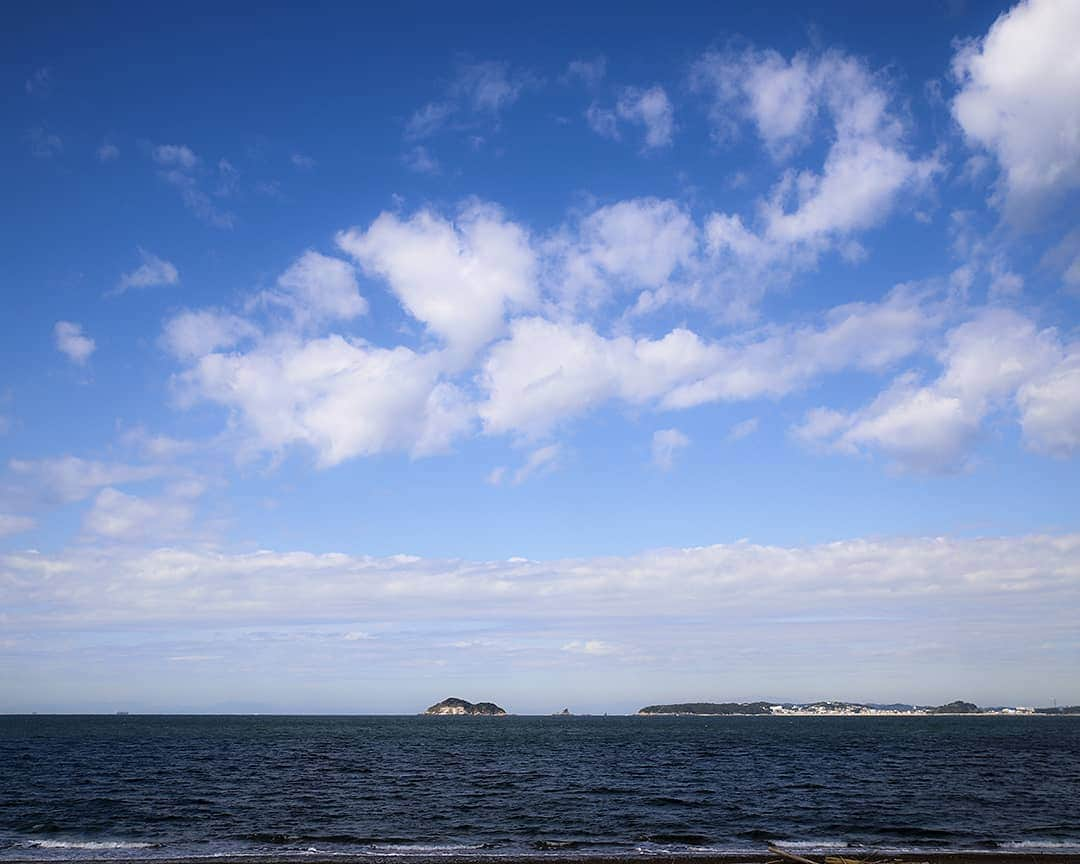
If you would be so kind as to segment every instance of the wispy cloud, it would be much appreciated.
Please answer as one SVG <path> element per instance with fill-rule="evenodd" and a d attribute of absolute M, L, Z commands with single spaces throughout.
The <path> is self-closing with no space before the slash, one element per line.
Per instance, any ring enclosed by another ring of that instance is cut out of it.
<path fill-rule="evenodd" d="M 140 247 L 139 252 L 142 262 L 139 267 L 122 275 L 114 288 L 107 292 L 105 296 L 119 296 L 131 289 L 138 289 L 151 287 L 175 285 L 179 283 L 179 273 L 177 269 L 172 263 L 153 254 Z"/>
<path fill-rule="evenodd" d="M 656 431 L 653 435 L 652 442 L 652 460 L 654 465 L 662 470 L 667 471 L 673 467 L 676 453 L 690 445 L 690 439 L 676 428 L 671 428 Z"/>

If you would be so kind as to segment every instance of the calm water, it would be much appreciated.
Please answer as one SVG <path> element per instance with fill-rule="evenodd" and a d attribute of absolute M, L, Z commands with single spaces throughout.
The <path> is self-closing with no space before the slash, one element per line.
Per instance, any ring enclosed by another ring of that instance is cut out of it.
<path fill-rule="evenodd" d="M 55 717 L 0 717 L 0 858 L 171 857 L 212 854 L 281 853 L 503 855 L 543 851 L 553 854 L 762 850 L 768 840 L 799 849 L 850 845 L 874 849 L 975 849 L 1080 851 L 1080 718 L 511 718 Z"/>

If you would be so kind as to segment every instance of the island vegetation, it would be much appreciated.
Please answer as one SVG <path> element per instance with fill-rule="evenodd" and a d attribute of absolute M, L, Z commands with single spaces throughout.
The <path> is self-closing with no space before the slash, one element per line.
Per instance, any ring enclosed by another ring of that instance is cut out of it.
<path fill-rule="evenodd" d="M 504 716 L 508 713 L 502 708 L 493 702 L 483 702 L 473 703 L 463 699 L 451 697 L 435 704 L 426 709 L 424 715 L 461 716 Z"/>

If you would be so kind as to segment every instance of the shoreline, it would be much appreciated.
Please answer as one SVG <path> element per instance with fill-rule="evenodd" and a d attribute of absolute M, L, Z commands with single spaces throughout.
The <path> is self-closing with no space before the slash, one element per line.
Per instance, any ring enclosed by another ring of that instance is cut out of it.
<path fill-rule="evenodd" d="M 44 861 L 78 862 L 82 864 L 114 864 L 121 861 L 125 864 L 300 864 L 387 864 L 405 861 L 415 864 L 489 864 L 493 861 L 508 864 L 623 864 L 630 860 L 664 861 L 673 864 L 781 864 L 784 859 L 772 853 L 704 852 L 700 854 L 629 851 L 624 854 L 568 854 L 562 850 L 546 853 L 491 855 L 459 854 L 328 854 L 321 851 L 306 853 L 231 855 L 169 858 L 98 857 L 0 858 L 0 864 L 40 864 Z M 910 852 L 894 853 L 841 848 L 834 851 L 807 853 L 817 860 L 842 857 L 848 862 L 915 864 L 1020 864 L 1034 862 L 1038 864 L 1080 864 L 1080 852 L 1056 852 L 1003 850 Z"/>

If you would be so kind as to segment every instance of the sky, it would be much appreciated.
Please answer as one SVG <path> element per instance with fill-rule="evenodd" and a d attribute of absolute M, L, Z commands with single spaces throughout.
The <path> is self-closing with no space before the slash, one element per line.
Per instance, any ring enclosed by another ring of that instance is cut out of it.
<path fill-rule="evenodd" d="M 629 711 L 659 701 L 808 700 L 1080 704 L 1080 4 L 1072 0 L 905 3 L 620 4 L 617 16 L 601 4 L 264 4 L 39 3 L 8 11 L 0 38 L 0 293 L 0 711 L 413 713 L 447 696 L 494 701 L 517 713 Z"/>

